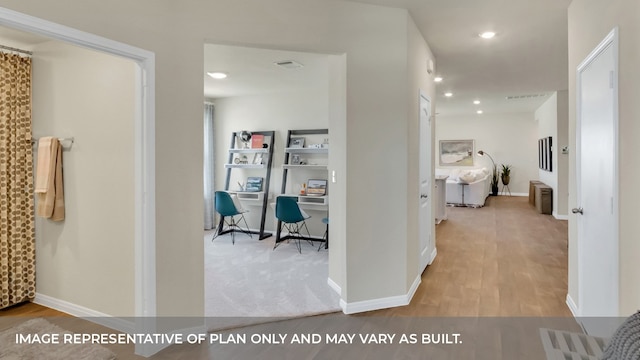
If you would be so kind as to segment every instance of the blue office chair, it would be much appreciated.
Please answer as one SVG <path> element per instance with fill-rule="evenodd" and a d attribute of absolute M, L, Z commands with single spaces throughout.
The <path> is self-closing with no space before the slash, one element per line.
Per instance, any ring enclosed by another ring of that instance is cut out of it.
<path fill-rule="evenodd" d="M 235 232 L 240 231 L 252 237 L 243 214 L 249 210 L 238 209 L 235 204 L 230 194 L 224 191 L 215 191 L 215 205 L 216 211 L 220 214 L 221 218 L 216 234 L 212 240 L 220 235 L 232 232 L 232 244 L 235 244 Z M 246 229 L 240 227 L 240 221 L 244 221 Z M 223 229 L 225 223 L 227 226 L 227 230 Z M 239 216 L 237 220 L 235 216 Z"/>
<path fill-rule="evenodd" d="M 285 228 L 288 233 L 287 238 L 293 238 L 296 244 L 299 253 L 301 253 L 301 240 L 305 238 L 300 232 L 304 227 L 307 234 L 306 238 L 313 246 L 313 244 L 310 240 L 310 235 L 305 220 L 311 217 L 305 213 L 300 208 L 297 202 L 297 197 L 278 196 L 276 201 L 275 216 L 281 222 L 281 226 Z M 279 244 L 280 243 L 275 243 L 274 250 Z"/>

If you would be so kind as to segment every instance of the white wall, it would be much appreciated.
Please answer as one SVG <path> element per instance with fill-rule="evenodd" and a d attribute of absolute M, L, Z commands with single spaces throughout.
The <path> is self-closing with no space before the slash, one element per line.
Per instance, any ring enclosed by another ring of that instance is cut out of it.
<path fill-rule="evenodd" d="M 557 217 L 558 195 L 558 153 L 559 151 L 557 131 L 558 116 L 557 107 L 557 93 L 553 93 L 553 95 L 542 105 L 535 111 L 535 118 L 538 125 L 538 138 L 552 137 L 553 146 L 552 157 L 552 171 L 546 171 L 538 168 L 539 180 L 553 189 L 553 215 Z"/>
<path fill-rule="evenodd" d="M 535 115 L 536 122 L 538 123 L 538 138 L 542 138 L 551 136 L 553 141 L 552 164 L 552 171 L 538 170 L 540 181 L 553 188 L 553 215 L 557 218 L 566 219 L 568 198 L 567 190 L 568 182 L 567 176 L 568 170 L 568 155 L 562 154 L 561 149 L 568 144 L 567 129 L 567 91 L 560 91 L 555 93 L 536 110 Z"/>
<path fill-rule="evenodd" d="M 275 197 L 281 190 L 285 144 L 288 130 L 319 129 L 328 129 L 328 62 L 326 68 L 327 73 L 323 82 L 316 84 L 305 83 L 307 89 L 291 92 L 215 99 L 215 116 L 214 123 L 216 138 L 215 148 L 216 154 L 216 190 L 224 190 L 227 171 L 223 165 L 228 162 L 228 151 L 232 132 L 244 130 L 253 131 L 276 131 L 271 177 L 270 191 L 273 198 L 270 203 L 275 201 Z M 287 183 L 290 192 L 299 190 L 299 185 L 311 178 L 328 178 L 326 171 L 290 171 Z M 244 182 L 248 176 L 265 177 L 265 170 L 232 169 L 231 173 L 230 190 L 237 189 L 237 181 Z M 320 221 L 327 213 L 310 210 L 311 220 L 307 221 L 311 234 L 315 236 L 322 236 L 326 228 Z M 259 229 L 261 208 L 244 203 L 251 212 L 245 215 L 251 228 Z M 276 223 L 273 208 L 268 206 L 265 225 L 266 230 L 275 231 Z M 312 138 L 307 137 L 307 143 Z"/>
<path fill-rule="evenodd" d="M 619 228 L 620 316 L 628 316 L 640 307 L 640 264 L 637 259 L 640 253 L 640 243 L 638 239 L 640 224 L 638 220 L 637 201 L 640 191 L 636 180 L 640 175 L 637 157 L 637 144 L 640 137 L 640 104 L 637 100 L 640 89 L 640 73 L 637 68 L 640 61 L 640 3 L 635 0 L 613 0 L 605 2 L 589 0 L 573 0 L 569 8 L 569 137 L 570 141 L 569 174 L 569 207 L 577 207 L 575 170 L 576 164 L 575 149 L 576 119 L 576 68 L 615 26 L 619 27 L 619 73 L 617 77 L 619 84 L 619 166 Z M 575 215 L 569 215 L 569 296 L 578 303 L 578 275 L 577 228 Z"/>
<path fill-rule="evenodd" d="M 338 185 L 332 187 L 332 195 L 344 200 L 344 217 L 332 220 L 332 244 L 339 244 L 331 251 L 344 251 L 330 259 L 345 259 L 339 264 L 330 263 L 330 274 L 341 273 L 342 300 L 349 303 L 407 295 L 407 277 L 414 279 L 416 274 L 407 274 L 407 248 L 397 244 L 418 240 L 409 237 L 417 224 L 407 221 L 407 187 L 411 152 L 418 150 L 401 144 L 411 144 L 409 103 L 415 94 L 407 94 L 408 74 L 407 25 L 410 19 L 406 10 L 339 1 L 321 2 L 313 0 L 276 0 L 218 1 L 186 0 L 177 5 L 150 0 L 128 1 L 71 0 L 62 5 L 44 0 L 0 0 L 1 6 L 152 51 L 156 56 L 156 226 L 157 312 L 161 315 L 202 315 L 204 310 L 202 224 L 202 164 L 203 42 L 220 43 L 332 54 L 346 54 L 346 106 L 329 106 L 339 111 L 338 118 L 346 120 L 344 137 L 337 146 L 347 151 L 330 166 L 337 170 Z M 284 13 L 287 22 L 273 21 L 282 18 Z M 362 178 L 372 179 L 363 185 Z"/>
<path fill-rule="evenodd" d="M 508 164 L 512 166 L 511 176 L 509 187 L 513 195 L 528 195 L 530 180 L 538 179 L 538 163 L 537 142 L 538 132 L 533 113 L 512 113 L 508 114 L 490 114 L 462 116 L 438 116 L 436 122 L 435 167 L 452 168 L 439 166 L 439 140 L 460 140 L 471 139 L 475 140 L 474 167 L 478 168 L 487 167 L 491 172 L 492 162 L 488 157 L 478 157 L 477 151 L 482 150 L 488 153 L 492 157 L 499 169 L 501 164 Z M 500 181 L 498 189 L 502 190 L 502 185 Z"/>
<path fill-rule="evenodd" d="M 63 169 L 66 211 L 65 221 L 58 223 L 36 217 L 36 251 L 37 293 L 107 314 L 119 316 L 134 316 L 134 276 L 133 174 L 134 62 L 56 42 L 47 42 L 33 47 L 33 137 L 51 136 L 76 138 L 71 150 L 63 152 Z"/>

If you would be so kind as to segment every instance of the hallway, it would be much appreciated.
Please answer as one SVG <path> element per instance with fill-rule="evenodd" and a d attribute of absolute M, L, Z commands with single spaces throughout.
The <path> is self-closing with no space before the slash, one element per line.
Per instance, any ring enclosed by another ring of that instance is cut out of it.
<path fill-rule="evenodd" d="M 422 282 L 409 306 L 375 312 L 376 315 L 401 316 L 548 316 L 559 317 L 572 316 L 565 303 L 567 291 L 567 222 L 556 220 L 552 216 L 538 214 L 525 197 L 500 197 L 488 197 L 486 206 L 479 209 L 448 207 L 448 219 L 435 227 L 438 256 L 422 275 Z"/>

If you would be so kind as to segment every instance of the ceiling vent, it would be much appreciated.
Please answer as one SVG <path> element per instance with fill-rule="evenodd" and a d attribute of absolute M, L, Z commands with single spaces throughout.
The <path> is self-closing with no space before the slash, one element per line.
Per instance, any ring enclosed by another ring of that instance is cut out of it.
<path fill-rule="evenodd" d="M 506 96 L 506 100 L 526 100 L 538 98 L 542 97 L 546 97 L 548 94 L 543 93 L 541 94 L 532 94 L 520 95 Z"/>
<path fill-rule="evenodd" d="M 304 65 L 295 61 L 291 60 L 282 60 L 284 61 L 279 61 L 274 63 L 274 64 L 283 68 L 289 69 L 293 69 L 302 68 Z"/>

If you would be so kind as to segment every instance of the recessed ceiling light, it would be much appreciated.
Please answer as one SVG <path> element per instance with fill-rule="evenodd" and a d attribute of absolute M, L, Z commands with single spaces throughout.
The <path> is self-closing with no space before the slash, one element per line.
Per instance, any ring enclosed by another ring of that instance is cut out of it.
<path fill-rule="evenodd" d="M 477 110 L 477 114 L 483 114 L 483 111 L 481 110 Z"/>
<path fill-rule="evenodd" d="M 474 99 L 473 104 L 478 105 L 480 104 L 480 100 L 475 100 Z"/>
<path fill-rule="evenodd" d="M 207 75 L 215 79 L 223 79 L 227 78 L 228 75 L 226 73 L 220 72 L 207 72 Z"/>
<path fill-rule="evenodd" d="M 484 39 L 489 39 L 493 38 L 496 34 L 496 33 L 491 31 L 487 31 L 480 34 L 478 35 Z"/>
<path fill-rule="evenodd" d="M 453 93 L 449 92 L 444 93 L 444 96 L 447 97 L 452 97 L 453 95 Z"/>
<path fill-rule="evenodd" d="M 442 82 L 443 80 L 443 78 L 438 76 L 439 77 L 435 77 L 434 80 L 436 82 Z"/>

